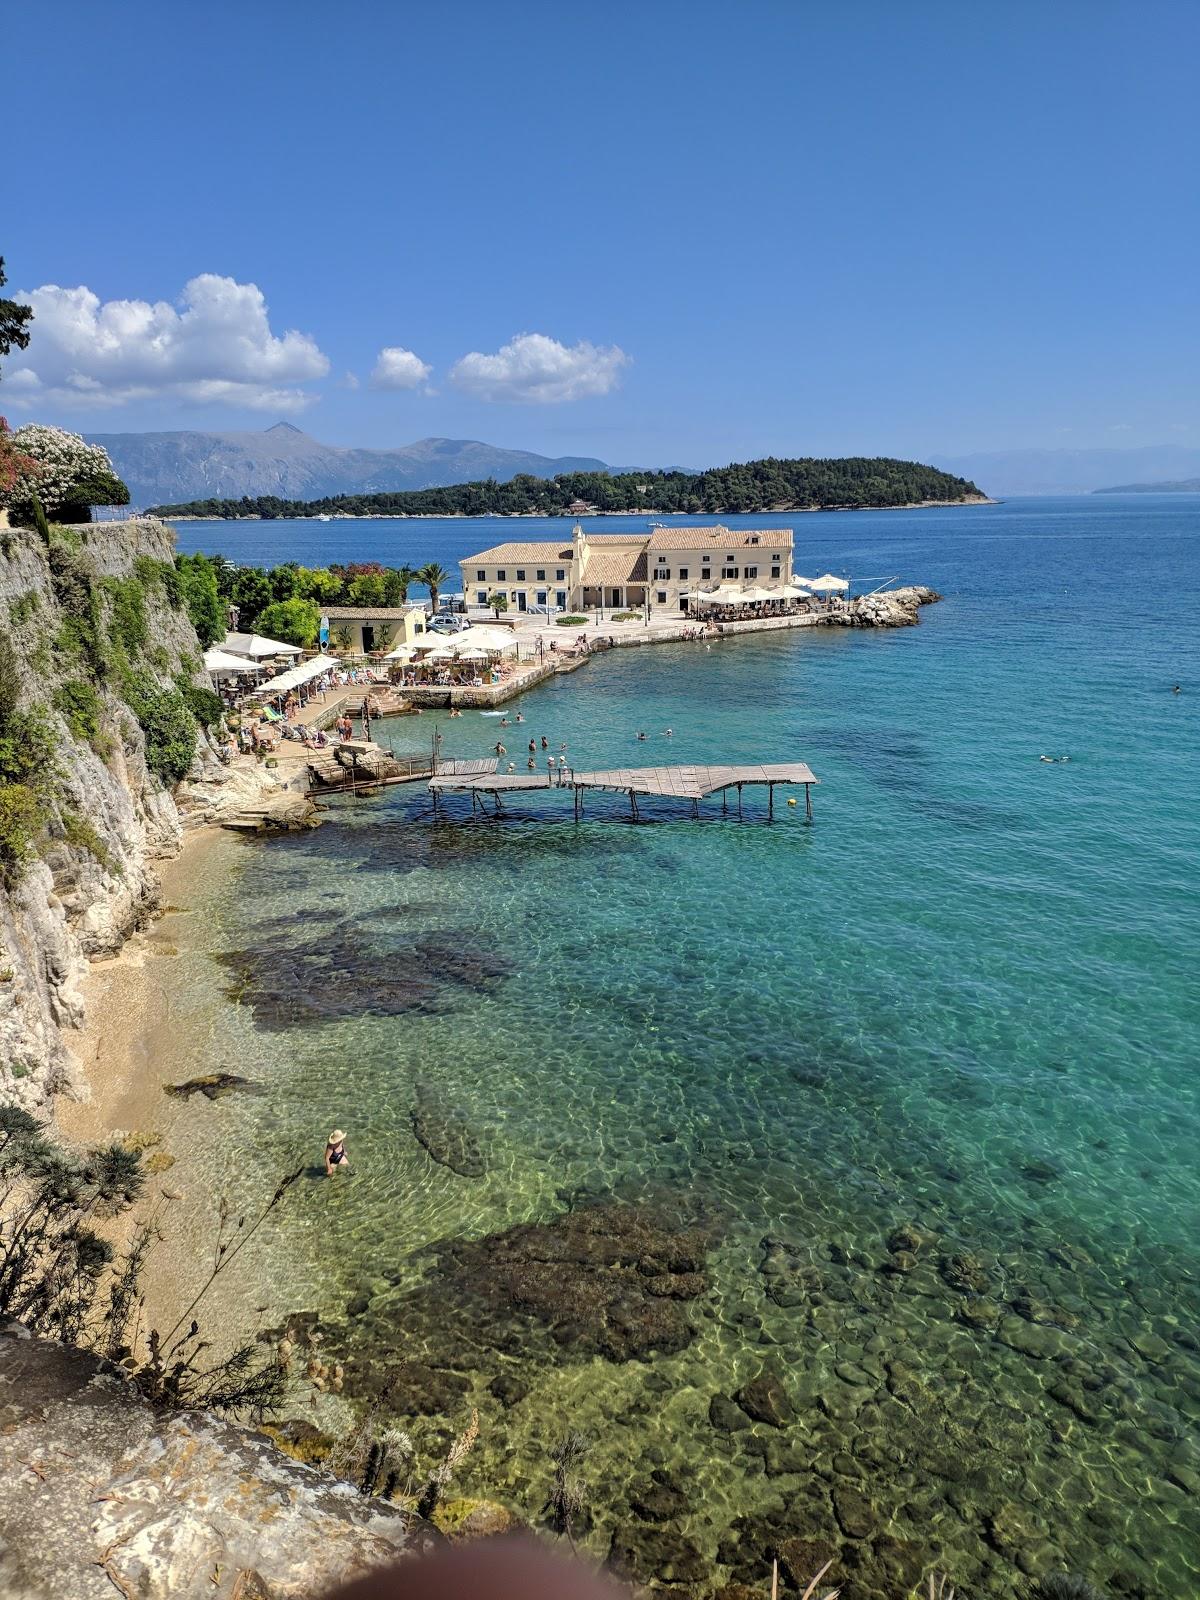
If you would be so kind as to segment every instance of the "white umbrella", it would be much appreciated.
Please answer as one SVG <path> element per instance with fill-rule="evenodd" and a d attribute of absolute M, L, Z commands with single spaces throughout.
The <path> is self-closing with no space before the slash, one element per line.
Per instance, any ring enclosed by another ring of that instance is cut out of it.
<path fill-rule="evenodd" d="M 744 592 L 731 585 L 719 587 L 717 590 L 695 593 L 694 598 L 708 604 L 737 604 L 742 602 L 745 597 Z"/>
<path fill-rule="evenodd" d="M 260 669 L 250 660 L 230 654 L 218 648 L 213 648 L 204 652 L 203 659 L 204 668 L 212 676 L 242 674 L 255 672 Z"/>
<path fill-rule="evenodd" d="M 848 581 L 828 573 L 811 581 L 808 586 L 819 592 L 848 590 L 850 586 Z"/>
<path fill-rule="evenodd" d="M 778 591 L 772 591 L 759 587 L 752 587 L 742 591 L 741 598 L 744 603 L 759 603 L 772 601 L 778 598 Z"/>
<path fill-rule="evenodd" d="M 517 648 L 517 641 L 512 632 L 502 628 L 483 625 L 471 627 L 461 632 L 457 637 L 463 648 L 479 648 L 492 652 L 503 652 Z"/>
<path fill-rule="evenodd" d="M 790 598 L 811 599 L 812 596 L 808 589 L 801 587 L 796 583 L 785 585 L 777 592 L 782 595 Z"/>
<path fill-rule="evenodd" d="M 415 648 L 412 644 L 401 643 L 387 653 L 383 659 L 390 661 L 406 661 L 411 660 L 415 653 Z"/>
<path fill-rule="evenodd" d="M 813 587 L 814 581 L 800 575 L 793 574 L 792 581 L 794 585 L 809 589 Z"/>
<path fill-rule="evenodd" d="M 235 656 L 253 658 L 268 658 L 281 655 L 298 655 L 302 653 L 300 647 L 270 639 L 257 634 L 229 632 L 221 644 L 221 649 Z"/>
<path fill-rule="evenodd" d="M 465 649 L 461 652 L 460 659 L 464 661 L 475 662 L 488 660 L 494 652 L 489 651 L 478 647 Z"/>

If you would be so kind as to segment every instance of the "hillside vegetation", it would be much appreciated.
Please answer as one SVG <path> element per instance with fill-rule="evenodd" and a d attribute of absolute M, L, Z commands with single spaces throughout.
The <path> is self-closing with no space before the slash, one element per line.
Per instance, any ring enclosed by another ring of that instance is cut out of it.
<path fill-rule="evenodd" d="M 919 463 L 886 458 L 766 459 L 693 474 L 682 471 L 611 473 L 591 471 L 565 473 L 548 479 L 521 474 L 504 484 L 492 479 L 414 491 L 342 495 L 306 501 L 260 496 L 235 499 L 212 498 L 153 508 L 159 515 L 172 517 L 269 518 L 332 515 L 418 516 L 439 515 L 568 515 L 576 501 L 603 512 L 640 511 L 729 514 L 745 512 L 881 508 L 924 502 L 962 503 L 984 498 L 974 483 Z"/>

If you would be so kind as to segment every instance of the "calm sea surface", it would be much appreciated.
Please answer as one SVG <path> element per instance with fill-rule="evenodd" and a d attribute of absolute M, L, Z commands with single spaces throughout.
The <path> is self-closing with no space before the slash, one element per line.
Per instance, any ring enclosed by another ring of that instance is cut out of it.
<path fill-rule="evenodd" d="M 168 923 L 182 956 L 159 964 L 186 1067 L 237 1071 L 268 1091 L 173 1109 L 182 1179 L 248 1201 L 336 1124 L 348 1130 L 352 1179 L 304 1184 L 259 1253 L 245 1307 L 319 1311 L 361 1394 L 393 1371 L 395 1405 L 426 1463 L 478 1406 L 482 1437 L 457 1483 L 538 1517 L 554 1473 L 549 1451 L 570 1428 L 586 1434 L 587 1543 L 665 1581 L 700 1568 L 762 1584 L 764 1554 L 786 1534 L 836 1546 L 847 1596 L 899 1595 L 928 1566 L 947 1570 L 971 1597 L 1011 1595 L 1016 1571 L 1080 1570 L 1114 1596 L 1200 1593 L 1200 630 L 1200 496 L 1019 500 L 995 507 L 737 520 L 796 526 L 796 569 L 930 583 L 946 596 L 911 630 L 810 632 L 618 652 L 526 695 L 504 740 L 522 765 L 528 735 L 566 744 L 576 765 L 805 759 L 821 779 L 812 827 L 779 799 L 773 827 L 752 799 L 740 824 L 710 802 L 700 823 L 663 804 L 632 827 L 619 800 L 591 800 L 582 826 L 544 796 L 482 823 L 459 801 L 438 821 L 419 787 L 339 806 L 329 826 L 259 847 L 224 842 L 205 862 L 186 912 Z M 542 524 L 407 522 L 180 524 L 181 545 L 247 561 L 444 561 Z M 636 1268 L 587 1272 L 576 1220 L 587 1209 L 649 1237 Z M 763 1369 L 778 1376 L 794 1420 L 731 1430 L 727 1398 Z M 471 713 L 439 725 L 447 753 L 487 754 L 498 719 Z M 384 725 L 397 751 L 428 749 L 432 715 Z M 463 1246 L 531 1221 L 546 1232 Z M 674 1351 L 614 1362 L 644 1338 Z"/>

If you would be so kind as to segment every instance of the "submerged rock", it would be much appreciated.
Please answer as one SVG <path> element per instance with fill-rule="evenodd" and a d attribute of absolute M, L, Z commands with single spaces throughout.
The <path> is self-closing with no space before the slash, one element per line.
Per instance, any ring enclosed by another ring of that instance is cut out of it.
<path fill-rule="evenodd" d="M 474 1135 L 459 1113 L 447 1105 L 425 1084 L 417 1086 L 416 1102 L 411 1113 L 413 1131 L 418 1141 L 433 1160 L 462 1176 L 475 1178 L 482 1177 L 486 1170 L 482 1154 Z"/>
<path fill-rule="evenodd" d="M 787 1426 L 794 1418 L 794 1411 L 780 1375 L 771 1369 L 766 1368 L 736 1392 L 735 1398 L 738 1404 L 749 1417 L 773 1427 L 780 1428 Z"/>
<path fill-rule="evenodd" d="M 201 1076 L 176 1084 L 163 1083 L 164 1093 L 181 1098 L 189 1098 L 195 1094 L 200 1094 L 211 1101 L 222 1097 L 236 1090 L 261 1092 L 260 1086 L 240 1076 L 225 1072 L 221 1072 Z"/>
<path fill-rule="evenodd" d="M 559 1346 L 581 1357 L 598 1354 L 617 1363 L 682 1350 L 695 1336 L 687 1305 L 708 1287 L 703 1268 L 712 1235 L 702 1225 L 687 1225 L 650 1206 L 604 1201 L 586 1204 L 544 1223 L 522 1224 L 476 1240 L 460 1240 L 442 1246 L 424 1308 L 444 1332 L 448 1305 L 456 1308 L 465 1321 L 464 1333 L 474 1344 L 494 1343 L 506 1348 L 505 1324 L 515 1317 L 542 1326 Z M 675 1281 L 671 1295 L 658 1293 L 663 1265 Z"/>
<path fill-rule="evenodd" d="M 942 1259 L 939 1270 L 944 1281 L 960 1293 L 978 1296 L 986 1294 L 990 1286 L 990 1279 L 983 1264 L 977 1256 L 970 1252 L 962 1252 Z"/>

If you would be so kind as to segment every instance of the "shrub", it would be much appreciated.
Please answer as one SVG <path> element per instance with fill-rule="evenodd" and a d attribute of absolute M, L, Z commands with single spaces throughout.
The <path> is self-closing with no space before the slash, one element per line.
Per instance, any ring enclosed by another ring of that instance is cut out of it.
<path fill-rule="evenodd" d="M 226 608 L 218 590 L 216 572 L 211 561 L 203 555 L 176 557 L 175 576 L 182 601 L 195 628 L 202 648 L 207 649 L 225 636 L 226 629 Z"/>
<path fill-rule="evenodd" d="M 112 578 L 105 580 L 104 587 L 110 601 L 109 635 L 112 642 L 130 658 L 136 657 L 148 641 L 149 631 L 145 602 L 145 592 L 141 581 L 136 576 L 122 579 Z"/>
<path fill-rule="evenodd" d="M 54 695 L 54 706 L 62 713 L 73 736 L 80 741 L 92 741 L 98 734 L 101 710 L 100 698 L 91 683 L 81 679 L 68 679 L 58 686 Z"/>
<path fill-rule="evenodd" d="M 588 618 L 581 615 L 565 615 L 555 619 L 558 626 L 576 626 L 587 622 Z"/>
<path fill-rule="evenodd" d="M 108 848 L 92 824 L 76 812 L 67 809 L 61 816 L 62 834 L 67 843 L 85 850 L 111 874 L 119 874 L 119 868 Z"/>
<path fill-rule="evenodd" d="M 614 614 L 612 620 L 619 622 L 634 621 L 640 621 L 642 617 L 642 613 L 634 611 L 625 611 Z"/>
<path fill-rule="evenodd" d="M 180 690 L 192 714 L 200 725 L 210 728 L 219 723 L 224 711 L 224 705 L 219 695 L 212 690 L 190 683 L 180 683 Z"/>
<path fill-rule="evenodd" d="M 14 627 L 21 627 L 35 616 L 40 608 L 40 598 L 36 591 L 30 590 L 17 597 L 10 603 L 9 612 L 10 624 Z"/>
<path fill-rule="evenodd" d="M 0 883 L 10 889 L 18 878 L 25 863 L 34 852 L 35 841 L 45 822 L 45 813 L 41 796 L 29 785 L 17 783 L 0 783 Z"/>
<path fill-rule="evenodd" d="M 268 605 L 259 613 L 255 627 L 263 635 L 308 649 L 316 642 L 320 628 L 321 610 L 314 601 L 293 598 Z"/>
<path fill-rule="evenodd" d="M 50 545 L 48 552 L 51 585 L 62 619 L 57 642 L 63 652 L 76 657 L 95 676 L 102 677 L 107 669 L 107 653 L 104 645 L 100 604 L 91 570 L 83 556 L 56 538 Z"/>
<path fill-rule="evenodd" d="M 11 435 L 12 448 L 37 467 L 22 473 L 7 491 L 6 504 L 19 515 L 35 515 L 33 504 L 35 497 L 49 516 L 65 516 L 72 520 L 90 521 L 90 506 L 98 504 L 127 505 L 130 492 L 116 475 L 109 456 L 102 446 L 86 443 L 80 435 L 42 424 L 28 424 Z"/>
<path fill-rule="evenodd" d="M 180 781 L 188 772 L 195 754 L 197 739 L 196 721 L 179 688 L 162 686 L 144 676 L 129 675 L 123 686 L 124 697 L 144 733 L 147 767 L 167 786 Z"/>

